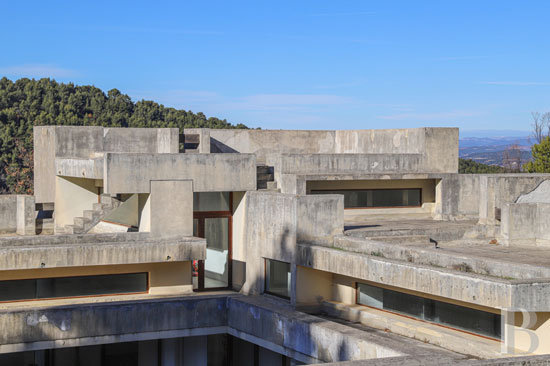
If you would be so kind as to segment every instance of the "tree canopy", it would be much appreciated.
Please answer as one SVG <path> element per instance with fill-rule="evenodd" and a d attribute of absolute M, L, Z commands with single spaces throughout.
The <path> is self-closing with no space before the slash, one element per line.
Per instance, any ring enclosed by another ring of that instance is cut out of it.
<path fill-rule="evenodd" d="M 14 82 L 4 77 L 0 81 L 0 193 L 23 193 L 32 194 L 33 190 L 33 151 L 32 132 L 33 126 L 44 125 L 77 125 L 81 126 L 179 128 L 181 132 L 183 128 L 248 128 L 242 124 L 233 125 L 226 121 L 213 117 L 207 118 L 205 114 L 165 107 L 157 102 L 142 100 L 133 103 L 130 97 L 116 89 L 110 90 L 106 93 L 96 87 L 88 85 L 80 86 L 69 83 L 60 83 L 46 78 L 38 80 L 23 78 Z"/>
<path fill-rule="evenodd" d="M 532 153 L 532 160 L 527 163 L 523 166 L 524 170 L 530 173 L 550 173 L 550 136 L 545 136 L 538 144 L 534 144 L 531 149 Z"/>
<path fill-rule="evenodd" d="M 485 174 L 504 173 L 509 172 L 504 168 L 499 166 L 483 164 L 470 159 L 459 159 L 459 173 L 464 174 Z"/>

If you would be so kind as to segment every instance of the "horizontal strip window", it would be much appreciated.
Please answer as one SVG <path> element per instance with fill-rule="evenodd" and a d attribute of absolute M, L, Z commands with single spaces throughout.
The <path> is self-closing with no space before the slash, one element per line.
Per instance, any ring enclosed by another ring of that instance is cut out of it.
<path fill-rule="evenodd" d="M 117 274 L 85 276 L 48 278 L 17 280 L 0 281 L 0 302 L 15 301 L 60 298 L 91 296 L 136 293 L 144 293 L 148 291 L 148 273 L 131 273 L 129 274 Z"/>
<path fill-rule="evenodd" d="M 310 194 L 339 194 L 344 195 L 344 208 L 376 208 L 399 207 L 420 207 L 422 201 L 420 188 L 413 188 L 411 189 L 376 189 L 354 190 L 312 190 Z"/>
<path fill-rule="evenodd" d="M 398 313 L 441 325 L 497 339 L 501 339 L 501 316 L 496 314 L 417 296 L 386 289 L 365 284 L 359 283 L 357 290 L 357 303 L 371 307 Z"/>

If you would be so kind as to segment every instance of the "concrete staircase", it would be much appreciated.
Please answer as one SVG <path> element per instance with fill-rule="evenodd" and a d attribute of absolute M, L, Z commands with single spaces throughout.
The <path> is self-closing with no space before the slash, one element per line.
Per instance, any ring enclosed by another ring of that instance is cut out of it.
<path fill-rule="evenodd" d="M 82 217 L 75 217 L 72 225 L 65 225 L 64 230 L 64 234 L 81 234 L 86 233 L 96 225 L 107 215 L 122 203 L 119 199 L 108 194 L 101 194 L 99 203 L 93 203 L 93 210 L 85 210 Z"/>
<path fill-rule="evenodd" d="M 280 192 L 280 190 L 277 185 L 277 183 L 274 179 L 273 167 L 265 165 L 257 165 L 257 190 Z"/>

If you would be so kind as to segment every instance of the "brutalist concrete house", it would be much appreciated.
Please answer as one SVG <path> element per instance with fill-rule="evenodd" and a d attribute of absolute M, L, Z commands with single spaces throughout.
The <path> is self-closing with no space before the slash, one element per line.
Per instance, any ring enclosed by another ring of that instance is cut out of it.
<path fill-rule="evenodd" d="M 292 365 L 328 363 L 346 365 L 547 365 L 550 341 L 550 174 L 458 175 L 458 128 L 428 128 L 389 130 L 317 131 L 173 129 L 142 129 L 50 126 L 34 128 L 35 196 L 0 195 L 0 365 L 118 365 Z"/>

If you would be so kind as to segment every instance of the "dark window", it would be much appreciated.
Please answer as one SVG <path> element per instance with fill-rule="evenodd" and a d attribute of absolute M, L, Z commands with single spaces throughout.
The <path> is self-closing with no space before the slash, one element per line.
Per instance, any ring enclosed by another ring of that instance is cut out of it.
<path fill-rule="evenodd" d="M 358 284 L 358 293 L 357 302 L 363 305 L 399 313 L 427 321 L 463 330 L 482 335 L 500 339 L 501 335 L 501 315 L 430 299 L 364 284 Z"/>
<path fill-rule="evenodd" d="M 289 263 L 269 259 L 265 259 L 265 292 L 278 296 L 286 298 L 290 297 L 291 272 Z"/>
<path fill-rule="evenodd" d="M 421 206 L 421 188 L 414 188 L 412 189 L 377 189 L 355 190 L 312 190 L 310 194 L 339 194 L 344 195 L 344 208 L 365 208 L 388 207 L 416 207 Z"/>
<path fill-rule="evenodd" d="M 89 276 L 67 277 L 48 278 L 21 280 L 0 281 L 0 301 L 11 301 L 84 296 L 132 293 L 144 292 L 148 291 L 148 273 L 133 273 L 131 274 L 118 274 Z"/>

